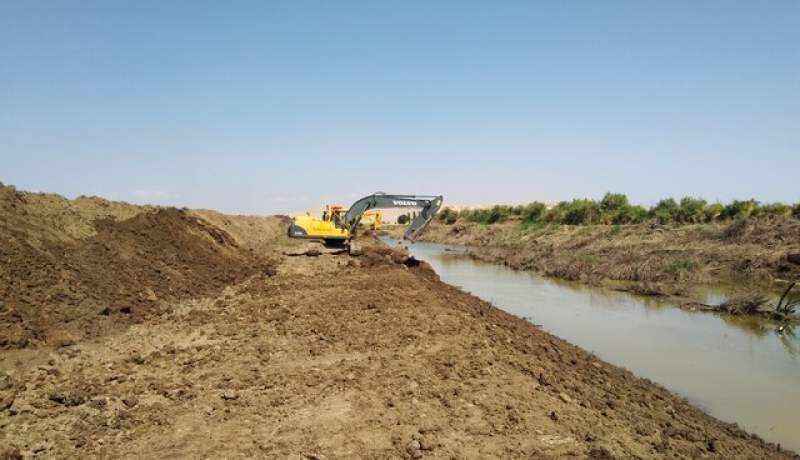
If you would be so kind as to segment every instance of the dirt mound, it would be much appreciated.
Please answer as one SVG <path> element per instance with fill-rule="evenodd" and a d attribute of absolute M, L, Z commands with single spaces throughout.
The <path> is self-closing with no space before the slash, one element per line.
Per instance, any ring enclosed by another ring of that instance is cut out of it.
<path fill-rule="evenodd" d="M 190 215 L 199 217 L 213 225 L 229 233 L 242 247 L 259 252 L 270 252 L 282 249 L 302 247 L 305 241 L 286 237 L 286 230 L 291 218 L 287 216 L 258 216 L 228 215 L 210 210 L 189 210 Z"/>
<path fill-rule="evenodd" d="M 420 266 L 421 262 L 413 258 L 408 251 L 408 250 L 400 247 L 394 248 L 389 247 L 380 240 L 375 233 L 370 231 L 361 234 L 351 243 L 350 254 L 356 257 L 348 262 L 352 265 L 367 268 L 385 265 L 392 265 L 396 264 L 403 265 L 407 267 L 415 267 Z"/>
<path fill-rule="evenodd" d="M 94 222 L 94 235 L 74 241 L 43 238 L 41 233 L 26 234 L 25 229 L 36 228 L 35 222 L 27 227 L 20 226 L 1 232 L 0 258 L 4 261 L 0 274 L 0 294 L 4 300 L 0 313 L 0 347 L 24 347 L 31 343 L 46 341 L 57 342 L 64 336 L 83 336 L 97 334 L 110 327 L 138 320 L 157 309 L 161 301 L 175 301 L 205 295 L 260 271 L 268 270 L 270 262 L 240 247 L 230 234 L 187 212 L 170 208 L 135 214 L 132 218 L 118 221 L 108 217 Z"/>
<path fill-rule="evenodd" d="M 73 201 L 57 194 L 37 193 L 19 191 L 13 186 L 0 186 L 0 231 L 15 233 L 25 240 L 34 244 L 43 241 L 73 241 L 91 236 L 97 233 L 93 223 L 99 219 L 109 218 L 119 220 L 130 218 L 140 213 L 156 209 L 149 206 L 138 206 L 123 202 L 111 201 L 96 197 L 81 196 Z"/>
<path fill-rule="evenodd" d="M 129 307 L 150 303 L 158 298 L 179 299 L 202 295 L 243 279 L 254 272 L 255 258 L 241 249 L 230 234 L 178 209 L 162 209 L 152 213 L 139 214 L 131 219 L 119 222 L 108 220 L 97 222 L 98 234 L 88 239 L 76 254 L 84 276 L 84 284 L 90 296 L 100 302 L 111 302 L 120 306 Z"/>

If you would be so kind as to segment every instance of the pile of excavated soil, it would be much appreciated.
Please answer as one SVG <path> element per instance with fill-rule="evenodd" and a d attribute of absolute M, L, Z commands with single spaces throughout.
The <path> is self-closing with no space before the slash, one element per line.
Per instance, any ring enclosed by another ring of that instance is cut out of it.
<path fill-rule="evenodd" d="M 0 208 L 6 224 L 0 227 L 0 299 L 0 347 L 22 348 L 32 343 L 71 341 L 73 336 L 91 335 L 106 327 L 138 320 L 168 303 L 206 295 L 261 271 L 269 270 L 270 262 L 250 251 L 241 248 L 231 235 L 199 218 L 173 208 L 141 209 L 130 218 L 119 220 L 107 215 L 91 222 L 91 231 L 84 217 L 66 213 L 30 212 L 30 196 L 14 193 L 11 197 L 6 193 Z M 51 238 L 49 225 L 56 221 L 61 224 L 60 228 L 80 228 L 82 231 Z"/>
<path fill-rule="evenodd" d="M 286 216 L 254 216 L 228 215 L 209 210 L 189 210 L 190 214 L 198 217 L 227 232 L 243 247 L 261 253 L 276 252 L 292 247 L 298 247 L 304 244 L 303 240 L 284 238 L 290 218 Z"/>
<path fill-rule="evenodd" d="M 99 221 L 97 235 L 88 239 L 78 250 L 77 257 L 85 276 L 82 280 L 86 291 L 99 302 L 105 301 L 130 306 L 158 298 L 170 300 L 202 296 L 241 280 L 255 272 L 258 264 L 251 254 L 241 250 L 235 240 L 226 232 L 180 210 L 167 208 L 150 213 L 143 213 L 124 221 Z"/>
<path fill-rule="evenodd" d="M 130 218 L 142 212 L 155 209 L 149 206 L 139 206 L 121 202 L 111 201 L 96 197 L 80 197 L 71 201 L 57 194 L 36 193 L 17 191 L 15 187 L 0 185 L 0 230 L 6 233 L 12 232 L 34 245 L 42 241 L 73 241 L 90 236 L 96 233 L 94 222 L 99 219 L 115 219 L 120 220 Z"/>

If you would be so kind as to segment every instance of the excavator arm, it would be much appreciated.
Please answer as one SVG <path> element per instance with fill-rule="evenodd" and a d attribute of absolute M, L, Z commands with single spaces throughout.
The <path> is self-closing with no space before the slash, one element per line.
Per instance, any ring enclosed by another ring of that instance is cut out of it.
<path fill-rule="evenodd" d="M 410 224 L 404 235 L 404 239 L 414 241 L 427 226 L 439 210 L 442 204 L 443 196 L 392 195 L 381 193 L 376 193 L 360 199 L 353 203 L 341 219 L 340 224 L 347 229 L 351 238 L 355 235 L 356 230 L 363 214 L 370 209 L 381 208 L 420 208 L 420 211 Z"/>

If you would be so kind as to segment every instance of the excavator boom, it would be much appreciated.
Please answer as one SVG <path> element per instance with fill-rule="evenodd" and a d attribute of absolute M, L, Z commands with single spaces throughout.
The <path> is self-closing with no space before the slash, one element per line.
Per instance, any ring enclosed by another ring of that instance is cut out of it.
<path fill-rule="evenodd" d="M 316 219 L 309 216 L 300 216 L 293 219 L 288 228 L 288 236 L 295 238 L 307 238 L 322 239 L 326 241 L 349 240 L 355 236 L 360 220 L 365 213 L 374 209 L 399 208 L 412 208 L 420 210 L 409 226 L 404 235 L 404 239 L 414 241 L 427 226 L 439 210 L 442 204 L 443 196 L 392 195 L 381 193 L 376 193 L 358 200 L 344 212 L 335 212 L 335 208 L 327 209 L 322 219 Z"/>
<path fill-rule="evenodd" d="M 362 215 L 369 210 L 379 208 L 420 208 L 420 211 L 410 224 L 404 235 L 404 239 L 414 241 L 427 226 L 441 207 L 443 196 L 392 195 L 381 193 L 376 193 L 360 199 L 352 204 L 339 223 L 350 232 L 350 237 L 354 236 Z"/>

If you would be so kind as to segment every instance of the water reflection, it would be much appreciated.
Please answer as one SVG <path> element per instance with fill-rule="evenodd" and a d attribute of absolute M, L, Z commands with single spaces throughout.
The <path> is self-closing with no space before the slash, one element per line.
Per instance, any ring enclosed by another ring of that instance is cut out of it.
<path fill-rule="evenodd" d="M 781 343 L 789 354 L 796 362 L 800 353 L 800 342 L 795 332 L 795 326 L 779 326 L 774 333 L 778 334 Z"/>
<path fill-rule="evenodd" d="M 758 337 L 763 337 L 772 333 L 775 328 L 776 327 L 767 320 L 760 318 L 749 316 L 739 316 L 724 314 L 712 313 L 717 316 L 725 323 L 730 326 L 738 328 L 742 331 Z"/>

